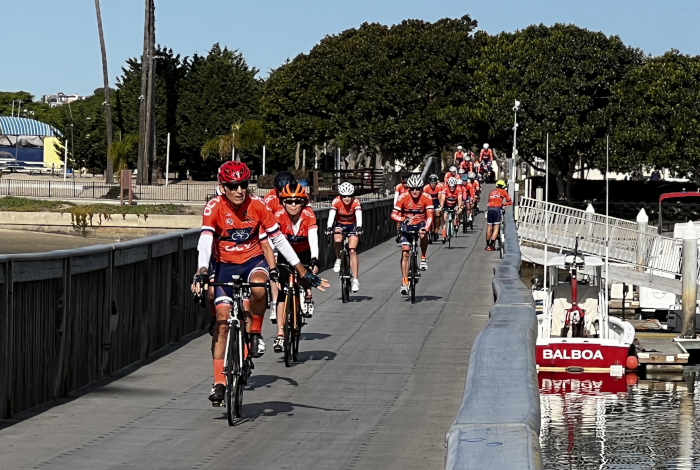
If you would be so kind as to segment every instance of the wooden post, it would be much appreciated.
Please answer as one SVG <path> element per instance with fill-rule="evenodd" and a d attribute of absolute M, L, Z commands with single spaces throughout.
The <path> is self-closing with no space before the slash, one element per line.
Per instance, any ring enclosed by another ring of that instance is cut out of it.
<path fill-rule="evenodd" d="M 314 202 L 316 203 L 318 202 L 319 190 L 319 174 L 318 170 L 314 170 L 313 173 L 313 178 L 314 198 Z"/>
<path fill-rule="evenodd" d="M 689 221 L 683 232 L 682 271 L 682 310 L 683 314 L 681 338 L 695 338 L 695 323 L 697 299 L 697 292 L 698 288 L 697 281 L 698 253 L 698 233 L 692 221 Z"/>
<path fill-rule="evenodd" d="M 120 177 L 120 205 L 124 205 L 123 196 L 124 189 L 128 190 L 128 197 L 129 205 L 132 205 L 133 196 L 133 192 L 131 188 L 131 184 L 132 174 L 131 170 L 122 170 Z"/>

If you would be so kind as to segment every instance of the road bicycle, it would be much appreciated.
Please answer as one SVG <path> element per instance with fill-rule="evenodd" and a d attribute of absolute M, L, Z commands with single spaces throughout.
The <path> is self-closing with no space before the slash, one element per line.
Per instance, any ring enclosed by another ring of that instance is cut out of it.
<path fill-rule="evenodd" d="M 341 290 L 342 302 L 345 303 L 349 302 L 349 298 L 351 287 L 352 276 L 350 264 L 350 258 L 348 244 L 348 239 L 350 234 L 348 230 L 341 228 L 341 233 L 343 237 L 341 250 L 340 251 L 340 261 L 341 259 L 339 277 L 341 281 Z M 333 234 L 339 233 L 334 230 L 329 238 L 329 243 L 333 243 Z"/>
<path fill-rule="evenodd" d="M 415 289 L 420 277 L 420 272 L 418 264 L 419 242 L 419 230 L 403 230 L 402 228 L 401 232 L 406 238 L 410 244 L 409 257 L 409 263 L 408 278 L 411 303 L 415 303 Z M 425 233 L 427 237 L 429 234 Z"/>
<path fill-rule="evenodd" d="M 500 259 L 503 259 L 504 254 L 505 250 L 504 244 L 505 238 L 504 231 L 505 233 L 505 210 L 501 207 L 501 223 L 499 228 L 498 241 L 499 247 L 498 247 Z"/>
<path fill-rule="evenodd" d="M 454 219 L 456 212 L 456 208 L 444 208 L 443 210 L 447 215 L 447 219 L 445 228 L 446 234 L 446 238 L 449 250 L 451 247 L 451 239 L 455 234 Z"/>
<path fill-rule="evenodd" d="M 250 289 L 254 287 L 265 287 L 269 305 L 269 282 L 259 283 L 251 283 L 244 281 L 239 275 L 233 275 L 230 282 L 213 282 L 207 283 L 208 286 L 219 287 L 229 287 L 233 289 L 232 302 L 227 321 L 228 330 L 224 360 L 224 371 L 226 387 L 224 404 L 229 425 L 233 426 L 236 418 L 242 418 L 242 402 L 244 387 L 251 374 L 253 367 L 252 359 L 249 353 L 251 346 L 250 336 L 245 328 L 246 322 L 243 301 L 250 293 Z M 205 292 L 203 284 L 202 289 L 195 296 L 195 301 L 204 306 Z"/>
<path fill-rule="evenodd" d="M 285 319 L 283 328 L 284 336 L 284 358 L 286 367 L 291 367 L 294 363 L 298 362 L 299 345 L 301 336 L 301 330 L 305 323 L 302 314 L 301 303 L 305 297 L 306 291 L 299 281 L 300 279 L 298 273 L 292 267 L 287 264 L 278 262 L 277 266 L 280 268 L 280 275 L 285 275 L 289 278 L 284 290 L 285 298 Z M 311 266 L 305 266 L 306 270 L 311 270 Z"/>

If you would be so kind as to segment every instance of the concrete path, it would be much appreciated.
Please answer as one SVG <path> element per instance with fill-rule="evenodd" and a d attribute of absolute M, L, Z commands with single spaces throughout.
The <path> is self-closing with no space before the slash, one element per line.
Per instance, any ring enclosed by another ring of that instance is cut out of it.
<path fill-rule="evenodd" d="M 419 282 L 415 306 L 399 293 L 398 248 L 390 241 L 361 255 L 361 291 L 347 305 L 341 303 L 337 277 L 330 270 L 325 273 L 334 286 L 328 293 L 316 293 L 316 315 L 305 328 L 298 365 L 286 369 L 281 356 L 271 352 L 273 327 L 267 320 L 264 329 L 270 351 L 258 361 L 244 398 L 244 421 L 230 428 L 221 409 L 211 407 L 207 398 L 212 381 L 210 339 L 206 334 L 106 385 L 93 387 L 79 397 L 0 430 L 0 468 L 5 470 L 38 468 L 55 469 L 322 469 L 441 469 L 444 465 L 444 437 L 460 405 L 472 342 L 487 321 L 492 300 L 491 281 L 499 254 L 484 251 L 483 214 L 476 220 L 477 231 L 455 239 L 451 251 L 441 244 L 429 246 L 429 268 Z"/>

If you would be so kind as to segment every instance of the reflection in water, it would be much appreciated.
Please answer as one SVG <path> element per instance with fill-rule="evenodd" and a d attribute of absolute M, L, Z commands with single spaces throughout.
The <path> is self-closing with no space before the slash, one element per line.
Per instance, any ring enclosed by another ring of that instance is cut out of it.
<path fill-rule="evenodd" d="M 692 392 L 699 386 L 697 375 L 678 376 L 678 382 L 638 380 L 634 373 L 617 379 L 606 374 L 539 373 L 542 420 L 540 439 L 545 469 L 613 469 L 617 470 L 658 469 L 700 469 L 700 397 Z"/>

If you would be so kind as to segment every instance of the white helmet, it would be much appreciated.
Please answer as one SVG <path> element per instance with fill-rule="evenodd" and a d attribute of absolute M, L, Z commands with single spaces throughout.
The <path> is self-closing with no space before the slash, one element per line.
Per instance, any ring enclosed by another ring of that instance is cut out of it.
<path fill-rule="evenodd" d="M 471 157 L 468 153 L 465 157 L 466 161 L 471 161 Z"/>
<path fill-rule="evenodd" d="M 456 148 L 461 151 L 463 149 L 461 145 Z"/>
<path fill-rule="evenodd" d="M 411 189 L 423 189 L 424 185 L 424 181 L 420 175 L 411 175 L 408 179 L 406 183 L 406 186 Z"/>
<path fill-rule="evenodd" d="M 489 144 L 488 143 L 484 143 L 483 147 L 486 151 L 489 147 Z"/>
<path fill-rule="evenodd" d="M 452 187 L 457 185 L 458 183 L 458 182 L 457 178 L 453 177 L 450 177 L 447 181 L 448 186 Z"/>
<path fill-rule="evenodd" d="M 347 182 L 343 182 L 338 188 L 338 191 L 341 196 L 352 196 L 354 193 L 354 187 L 351 183 Z"/>
<path fill-rule="evenodd" d="M 457 171 L 457 167 L 453 166 L 452 165 L 449 169 L 449 172 L 452 173 L 456 173 Z"/>
<path fill-rule="evenodd" d="M 459 170 L 459 174 L 463 174 L 465 173 L 465 169 L 464 168 L 460 168 Z"/>
<path fill-rule="evenodd" d="M 472 180 L 476 178 L 476 176 L 474 172 L 469 172 L 468 175 L 469 179 L 473 179 Z"/>

